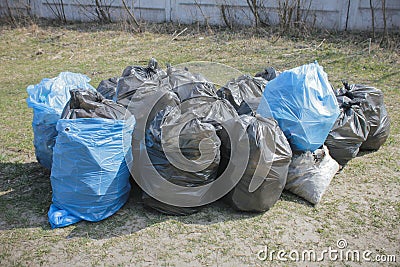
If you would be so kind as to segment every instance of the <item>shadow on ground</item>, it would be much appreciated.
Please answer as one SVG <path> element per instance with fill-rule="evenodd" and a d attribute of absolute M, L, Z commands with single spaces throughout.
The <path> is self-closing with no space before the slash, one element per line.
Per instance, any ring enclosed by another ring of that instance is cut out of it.
<path fill-rule="evenodd" d="M 49 230 L 51 229 L 47 219 L 47 213 L 51 200 L 51 194 L 50 171 L 43 168 L 37 163 L 0 163 L 0 230 L 9 230 L 21 228 L 40 228 L 44 230 Z M 96 223 L 83 221 L 71 226 L 73 229 L 66 238 L 73 238 L 82 237 L 94 239 L 105 239 L 132 234 L 139 231 L 156 224 L 171 220 L 184 224 L 210 225 L 233 220 L 240 220 L 263 215 L 258 213 L 251 213 L 235 211 L 222 201 L 218 201 L 203 208 L 200 212 L 186 216 L 170 216 L 145 208 L 141 202 L 141 193 L 139 188 L 133 187 L 129 200 L 115 215 Z M 283 192 L 281 199 L 285 201 L 292 201 L 313 207 L 309 203 L 288 192 Z"/>
<path fill-rule="evenodd" d="M 20 228 L 40 227 L 47 228 L 47 222 L 45 214 L 51 199 L 50 171 L 43 168 L 37 163 L 18 163 L 0 162 L 0 230 Z"/>

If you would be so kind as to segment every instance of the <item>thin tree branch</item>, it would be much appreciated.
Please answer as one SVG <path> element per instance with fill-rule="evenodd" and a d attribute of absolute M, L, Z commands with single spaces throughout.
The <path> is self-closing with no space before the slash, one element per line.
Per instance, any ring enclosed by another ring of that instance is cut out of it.
<path fill-rule="evenodd" d="M 122 0 L 122 2 L 124 6 L 124 8 L 127 12 L 130 18 L 139 29 L 140 27 L 140 26 L 134 15 L 128 7 L 125 0 Z"/>

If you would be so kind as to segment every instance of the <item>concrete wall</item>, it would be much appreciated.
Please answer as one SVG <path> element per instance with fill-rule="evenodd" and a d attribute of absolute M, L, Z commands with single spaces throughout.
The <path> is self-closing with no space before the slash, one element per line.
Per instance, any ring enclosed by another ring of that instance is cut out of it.
<path fill-rule="evenodd" d="M 254 25 L 254 18 L 245 0 L 125 0 L 129 8 L 134 11 L 137 18 L 145 21 L 162 22 L 169 21 L 189 24 L 198 22 L 213 25 L 224 25 L 221 7 L 225 7 L 226 18 L 233 24 Z M 370 0 L 345 0 L 339 1 L 317 0 L 301 0 L 300 14 L 303 21 L 320 28 L 339 30 L 370 30 L 372 26 Z M 52 10 L 56 10 L 61 0 L 8 0 L 11 11 L 15 14 L 27 13 L 29 9 L 32 14 L 44 18 L 55 18 L 56 16 Z M 67 20 L 74 20 L 87 21 L 96 20 L 95 0 L 63 0 L 65 13 Z M 280 5 L 286 0 L 257 0 L 260 5 L 260 15 L 272 24 L 279 24 L 281 11 Z M 387 28 L 396 31 L 400 30 L 400 0 L 386 0 Z M 120 20 L 128 16 L 122 5 L 122 0 L 101 0 L 108 5 L 107 9 L 113 20 Z M 375 11 L 375 28 L 383 29 L 382 0 L 372 0 Z M 7 0 L 0 0 L 0 16 L 8 14 Z M 294 4 L 295 0 L 288 0 Z"/>

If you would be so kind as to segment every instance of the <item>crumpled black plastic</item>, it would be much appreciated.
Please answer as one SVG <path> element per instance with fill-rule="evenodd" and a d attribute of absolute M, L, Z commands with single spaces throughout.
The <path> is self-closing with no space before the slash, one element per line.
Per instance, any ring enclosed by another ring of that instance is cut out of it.
<path fill-rule="evenodd" d="M 328 148 L 331 156 L 342 166 L 346 166 L 347 162 L 356 157 L 360 147 L 367 138 L 370 127 L 359 104 L 361 104 L 357 99 L 353 100 L 345 96 L 339 96 L 337 97 L 341 112 L 332 129 L 329 133 L 325 142 L 325 144 Z"/>
<path fill-rule="evenodd" d="M 144 139 L 145 132 L 158 112 L 164 109 L 168 106 L 173 106 L 180 102 L 175 93 L 173 93 L 166 76 L 166 72 L 159 68 L 156 60 L 152 58 L 149 62 L 148 67 L 133 66 L 129 66 L 124 69 L 123 75 L 118 81 L 116 93 L 114 100 L 125 107 L 135 116 L 136 122 L 136 127 L 133 136 L 133 142 L 139 142 Z"/>
<path fill-rule="evenodd" d="M 169 66 L 167 69 L 167 75 L 168 81 L 172 89 L 172 91 L 176 93 L 179 98 L 181 102 L 187 99 L 199 96 L 207 96 L 216 97 L 216 89 L 213 83 L 207 80 L 206 78 L 199 74 L 195 74 L 186 69 L 182 69 L 176 68 Z"/>
<path fill-rule="evenodd" d="M 107 99 L 108 99 L 112 100 L 115 96 L 117 87 L 118 79 L 120 78 L 116 77 L 115 77 L 105 80 L 101 81 L 96 90 L 100 93 Z"/>
<path fill-rule="evenodd" d="M 246 101 L 253 98 L 261 97 L 267 81 L 261 77 L 252 77 L 248 75 L 242 75 L 236 79 L 232 80 L 225 85 L 216 92 L 218 96 L 227 100 L 233 105 L 236 110 L 238 110 L 244 100 L 245 103 Z"/>
<path fill-rule="evenodd" d="M 148 79 L 153 79 L 153 81 L 157 77 L 161 75 L 165 75 L 165 72 L 160 68 L 159 68 L 157 60 L 153 58 L 151 58 L 148 63 L 148 67 L 136 66 L 127 66 L 124 70 L 122 74 L 122 77 L 126 77 L 134 75 L 138 75 L 143 78 Z"/>
<path fill-rule="evenodd" d="M 227 136 L 220 135 L 223 128 L 216 118 L 233 123 L 240 123 L 239 117 L 234 109 L 226 100 L 205 96 L 198 96 L 186 100 L 178 107 L 169 107 L 158 113 L 150 125 L 146 135 L 146 142 L 147 152 L 154 167 L 163 178 L 178 185 L 189 187 L 205 185 L 217 179 L 220 173 L 221 164 L 220 146 L 229 147 Z M 190 172 L 177 168 L 170 163 L 164 154 L 164 150 L 168 149 L 169 153 L 179 152 L 179 149 L 185 157 L 190 160 L 197 159 L 200 157 L 199 145 L 202 140 L 207 140 L 209 148 L 204 151 L 212 156 L 212 151 L 217 150 L 214 160 L 203 170 L 195 172 Z M 155 201 L 145 193 L 143 200 L 145 205 L 167 214 L 177 215 L 190 214 L 199 210 L 202 207 L 178 207 Z M 161 128 L 168 133 L 174 133 L 179 136 L 179 144 L 174 143 L 169 139 L 161 141 Z M 180 132 L 178 129 L 182 127 L 182 123 L 186 123 Z M 167 121 L 165 116 L 169 116 Z"/>
<path fill-rule="evenodd" d="M 245 101 L 242 101 L 242 102 L 237 111 L 239 115 L 256 115 L 258 107 L 260 103 L 262 98 L 260 97 L 253 97 L 255 98 L 250 98 Z"/>
<path fill-rule="evenodd" d="M 90 90 L 80 89 L 74 89 L 70 90 L 71 98 L 65 107 L 60 118 L 65 119 L 92 118 L 102 118 L 118 120 L 125 120 L 132 116 L 130 112 L 124 107 L 110 100 L 106 99 L 98 92 Z"/>
<path fill-rule="evenodd" d="M 153 57 L 149 62 L 147 67 L 135 66 L 129 66 L 125 68 L 122 74 L 118 81 L 116 92 L 114 99 L 116 102 L 128 108 L 132 98 L 136 91 L 141 88 L 152 87 L 156 87 L 160 85 L 164 79 L 161 79 L 167 75 L 162 69 L 158 68 L 158 63 Z"/>
<path fill-rule="evenodd" d="M 373 87 L 364 85 L 356 84 L 349 85 L 348 83 L 344 82 L 344 87 L 336 91 L 336 96 L 346 96 L 353 100 L 360 102 L 360 106 L 365 116 L 370 127 L 369 133 L 366 141 L 362 143 L 360 150 L 377 150 L 384 144 L 390 133 L 390 121 L 384 102 L 384 96 L 382 91 Z"/>
<path fill-rule="evenodd" d="M 180 119 L 176 122 L 168 124 L 163 121 L 164 115 L 173 112 L 172 106 L 158 113 L 152 122 L 146 134 L 146 141 L 147 151 L 154 166 L 161 175 L 166 179 L 175 184 L 188 187 L 197 186 L 209 183 L 217 178 L 217 170 L 219 165 L 220 157 L 218 152 L 213 162 L 205 169 L 200 172 L 187 172 L 179 169 L 172 165 L 165 156 L 161 142 L 161 126 L 164 131 L 173 132 L 179 136 L 179 144 L 174 143 L 170 140 L 164 140 L 164 148 L 168 149 L 170 153 L 174 153 L 175 151 L 180 152 L 189 160 L 194 160 L 200 157 L 199 144 L 203 139 L 213 140 L 213 148 L 219 150 L 221 142 L 212 123 L 206 118 L 196 118 L 187 122 L 181 131 L 177 131 L 180 127 Z M 181 110 L 182 122 L 184 118 L 192 110 Z"/>
<path fill-rule="evenodd" d="M 285 186 L 289 166 L 291 161 L 292 153 L 290 146 L 285 136 L 279 127 L 278 123 L 273 118 L 267 118 L 242 115 L 241 118 L 247 129 L 247 134 L 249 139 L 250 151 L 248 162 L 245 172 L 239 182 L 235 187 L 225 198 L 235 209 L 243 211 L 260 212 L 270 209 L 276 202 L 279 198 Z M 250 192 L 250 185 L 254 176 L 263 181 L 258 186 L 255 191 Z M 257 167 L 259 169 L 256 173 Z"/>
<path fill-rule="evenodd" d="M 275 68 L 271 67 L 266 67 L 263 71 L 259 72 L 254 76 L 257 77 L 261 77 L 267 81 L 270 81 L 275 78 L 279 75 L 279 73 Z"/>

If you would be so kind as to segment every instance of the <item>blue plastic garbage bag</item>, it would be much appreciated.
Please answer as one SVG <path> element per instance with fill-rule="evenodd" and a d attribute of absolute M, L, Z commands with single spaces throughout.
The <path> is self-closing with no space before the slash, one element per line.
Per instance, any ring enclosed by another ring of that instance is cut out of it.
<path fill-rule="evenodd" d="M 116 120 L 100 118 L 60 119 L 57 124 L 58 135 L 53 153 L 53 163 L 51 171 L 51 182 L 53 195 L 52 204 L 48 213 L 48 217 L 52 228 L 63 227 L 77 222 L 81 220 L 94 221 L 99 221 L 112 215 L 124 205 L 128 198 L 130 190 L 129 174 L 128 164 L 132 161 L 131 138 L 136 121 L 132 116 L 127 120 Z"/>
<path fill-rule="evenodd" d="M 269 82 L 266 86 L 264 91 L 263 96 L 257 111 L 263 117 L 272 117 L 276 119 L 294 151 L 314 151 L 322 145 L 340 113 L 339 106 L 326 74 L 318 63 L 311 63 L 283 72 L 277 77 Z"/>
<path fill-rule="evenodd" d="M 51 169 L 52 159 L 52 152 L 57 134 L 56 128 L 56 124 L 61 114 L 63 109 L 70 97 L 69 90 L 77 88 L 95 90 L 89 83 L 90 79 L 86 75 L 67 72 L 62 72 L 56 77 L 51 79 L 47 78 L 43 79 L 38 85 L 31 85 L 27 87 L 28 96 L 27 101 L 28 107 L 33 108 L 33 119 L 32 124 L 34 135 L 34 144 L 36 157 L 39 163 L 47 169 Z"/>

